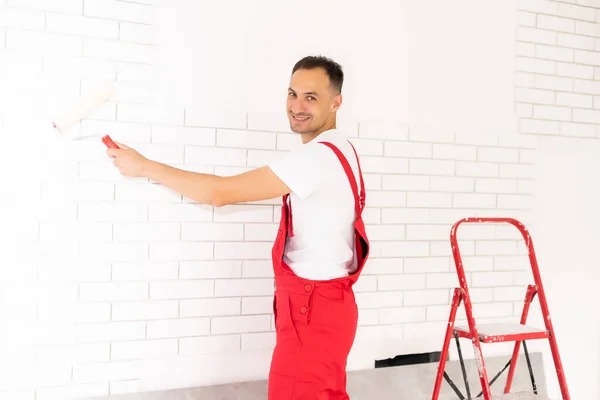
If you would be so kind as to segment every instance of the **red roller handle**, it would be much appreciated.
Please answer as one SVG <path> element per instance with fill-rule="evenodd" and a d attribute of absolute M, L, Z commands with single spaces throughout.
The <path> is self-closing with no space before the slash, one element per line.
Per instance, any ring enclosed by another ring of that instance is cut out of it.
<path fill-rule="evenodd" d="M 118 145 L 111 139 L 109 135 L 104 135 L 106 136 L 102 137 L 102 141 L 108 148 L 119 149 Z"/>

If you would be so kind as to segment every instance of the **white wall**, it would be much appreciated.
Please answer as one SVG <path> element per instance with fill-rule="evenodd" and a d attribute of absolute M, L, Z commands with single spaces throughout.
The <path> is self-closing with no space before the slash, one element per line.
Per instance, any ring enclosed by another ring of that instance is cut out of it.
<path fill-rule="evenodd" d="M 123 179 L 112 167 L 98 138 L 77 142 L 60 141 L 47 126 L 74 98 L 104 79 L 126 84 L 119 96 L 69 134 L 109 133 L 153 158 L 188 169 L 227 175 L 260 165 L 298 143 L 285 122 L 284 100 L 291 67 L 303 55 L 321 53 L 340 61 L 346 70 L 345 98 L 339 124 L 353 137 L 361 155 L 368 188 L 366 219 L 374 251 L 357 289 L 361 324 L 348 368 L 371 368 L 374 360 L 404 353 L 440 350 L 452 288 L 457 285 L 448 239 L 451 224 L 463 216 L 515 216 L 531 227 L 573 398 L 598 395 L 588 385 L 598 374 L 598 318 L 592 315 L 583 321 L 588 330 L 575 329 L 573 306 L 598 301 L 595 242 L 598 218 L 593 183 L 597 181 L 599 5 L 593 2 L 526 1 L 435 3 L 376 1 L 368 7 L 361 2 L 298 3 L 274 1 L 167 2 L 103 0 L 0 0 L 0 67 L 2 83 L 0 131 L 8 153 L 3 153 L 0 219 L 3 261 L 0 270 L 0 314 L 6 326 L 0 330 L 0 398 L 37 400 L 115 393 L 265 378 L 274 338 L 271 314 L 272 274 L 268 257 L 278 218 L 278 200 L 218 209 L 197 205 L 148 181 Z M 459 233 L 480 322 L 513 319 L 520 314 L 527 268 L 524 246 L 515 230 L 505 226 L 464 226 Z M 580 277 L 581 284 L 572 294 L 564 291 L 565 278 Z M 579 210 L 580 219 L 555 218 L 562 210 Z M 508 350 L 505 346 L 484 347 L 485 355 Z M 549 382 L 555 380 L 548 362 Z M 579 162 L 568 169 L 564 161 Z"/>

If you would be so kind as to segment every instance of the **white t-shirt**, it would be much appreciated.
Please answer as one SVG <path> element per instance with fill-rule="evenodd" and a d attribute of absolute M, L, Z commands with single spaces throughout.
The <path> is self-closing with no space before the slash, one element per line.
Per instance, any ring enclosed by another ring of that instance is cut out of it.
<path fill-rule="evenodd" d="M 338 128 L 323 132 L 310 142 L 290 151 L 269 165 L 276 175 L 286 183 L 292 191 L 290 195 L 292 211 L 293 236 L 287 239 L 283 259 L 298 276 L 314 280 L 327 280 L 346 276 L 356 270 L 354 222 L 355 218 L 354 196 L 344 168 L 333 150 L 318 141 L 328 141 L 337 147 L 344 155 L 352 168 L 360 194 L 360 182 L 356 157 L 350 143 Z"/>

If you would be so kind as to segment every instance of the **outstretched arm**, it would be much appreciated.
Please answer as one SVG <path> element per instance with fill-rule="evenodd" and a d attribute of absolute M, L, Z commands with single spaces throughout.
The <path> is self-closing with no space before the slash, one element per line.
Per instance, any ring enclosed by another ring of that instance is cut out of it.
<path fill-rule="evenodd" d="M 120 149 L 108 149 L 107 154 L 114 158 L 113 162 L 124 176 L 145 177 L 162 185 L 192 200 L 202 204 L 208 204 L 218 207 L 231 204 L 264 200 L 280 197 L 290 192 L 288 186 L 267 166 L 236 175 L 225 177 L 182 170 L 159 162 L 147 159 L 136 151 L 118 142 Z"/>

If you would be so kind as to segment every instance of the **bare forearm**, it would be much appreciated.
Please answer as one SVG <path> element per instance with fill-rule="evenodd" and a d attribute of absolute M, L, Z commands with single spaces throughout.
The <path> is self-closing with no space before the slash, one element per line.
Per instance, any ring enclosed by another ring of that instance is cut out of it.
<path fill-rule="evenodd" d="M 209 174 L 204 174 L 183 170 L 155 161 L 149 160 L 144 167 L 144 176 L 151 180 L 160 184 L 188 198 L 201 204 L 206 204 L 215 205 L 218 200 L 218 184 L 221 177 Z"/>

